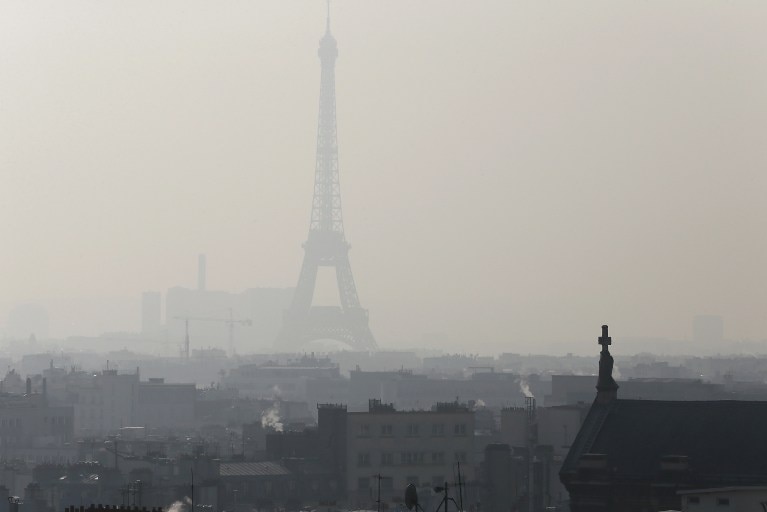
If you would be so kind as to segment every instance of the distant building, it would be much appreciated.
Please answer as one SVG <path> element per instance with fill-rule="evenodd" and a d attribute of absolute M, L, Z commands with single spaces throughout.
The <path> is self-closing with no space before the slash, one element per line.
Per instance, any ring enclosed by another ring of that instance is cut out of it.
<path fill-rule="evenodd" d="M 584 405 L 557 406 L 536 408 L 534 400 L 529 407 L 504 408 L 501 413 L 501 440 L 504 445 L 510 448 L 515 462 L 522 461 L 521 465 L 515 464 L 512 475 L 515 481 L 524 482 L 516 488 L 527 487 L 528 473 L 532 470 L 536 475 L 531 484 L 532 493 L 537 509 L 559 505 L 567 500 L 567 491 L 557 477 L 560 469 L 588 411 L 588 407 Z M 527 503 L 528 495 L 526 489 L 520 489 L 512 495 L 517 503 Z M 533 460 L 528 460 L 532 454 Z"/>
<path fill-rule="evenodd" d="M 90 374 L 86 373 L 72 374 L 68 389 L 74 396 L 74 424 L 75 432 L 78 437 L 89 437 L 105 435 L 116 431 L 122 427 L 134 426 L 135 410 L 138 394 L 139 377 L 138 373 L 118 374 L 117 370 L 104 370 L 103 372 Z"/>
<path fill-rule="evenodd" d="M 731 401 L 687 401 L 631 400 L 618 397 L 618 385 L 612 377 L 613 359 L 608 348 L 611 340 L 604 325 L 600 343 L 603 347 L 600 356 L 596 397 L 560 471 L 560 479 L 569 492 L 571 512 L 665 510 L 680 510 L 682 505 L 681 492 L 714 487 L 741 486 L 762 486 L 767 480 L 767 466 L 764 455 L 764 426 L 767 421 L 767 402 Z"/>
<path fill-rule="evenodd" d="M 210 346 L 230 350 L 230 335 L 234 340 L 234 349 L 240 351 L 252 351 L 260 349 L 272 348 L 275 339 L 281 327 L 284 312 L 289 307 L 293 294 L 293 288 L 257 288 L 238 293 L 174 287 L 167 291 L 165 309 L 166 325 L 170 342 L 177 344 L 183 343 L 185 336 L 185 320 L 189 319 L 190 340 L 192 348 L 208 347 Z M 229 320 L 238 320 L 231 331 Z"/>
<path fill-rule="evenodd" d="M 73 408 L 69 406 L 53 406 L 49 404 L 45 393 L 30 393 L 31 383 L 27 381 L 27 393 L 23 395 L 14 395 L 4 394 L 0 395 L 0 456 L 5 460 L 18 460 L 37 463 L 54 463 L 73 462 L 76 451 L 70 446 L 74 439 L 73 424 Z"/>
<path fill-rule="evenodd" d="M 135 406 L 135 414 L 134 425 L 145 426 L 156 429 L 166 429 L 191 430 L 195 424 L 195 407 L 197 395 L 197 391 L 194 384 L 165 383 L 163 378 L 151 378 L 146 382 L 140 382 L 138 386 L 137 400 Z"/>
<path fill-rule="evenodd" d="M 732 393 L 728 392 L 723 384 L 718 384 L 690 378 L 635 378 L 623 381 L 619 381 L 622 397 L 634 399 L 690 401 L 691 400 L 721 400 L 734 397 Z M 594 376 L 571 375 L 552 375 L 552 393 L 546 396 L 546 404 L 551 406 L 562 405 L 574 405 L 592 402 L 594 394 Z"/>
<path fill-rule="evenodd" d="M 90 373 L 80 372 L 68 374 L 66 388 L 74 404 L 74 431 L 78 437 L 94 437 L 115 434 L 125 427 L 146 427 L 150 429 L 193 429 L 195 425 L 195 411 L 197 399 L 197 391 L 194 384 L 165 383 L 163 378 L 151 378 L 147 381 L 141 382 L 138 373 L 120 373 L 116 370 L 105 370 L 98 373 Z"/>
<path fill-rule="evenodd" d="M 288 400 L 306 400 L 308 393 L 307 383 L 320 379 L 342 382 L 339 367 L 326 358 L 317 358 L 311 355 L 281 364 L 274 362 L 268 362 L 264 364 L 247 364 L 233 369 L 222 379 L 225 387 L 239 390 L 240 396 L 255 398 L 278 398 Z"/>
<path fill-rule="evenodd" d="M 416 374 L 409 370 L 369 372 L 357 369 L 350 372 L 350 407 L 356 409 L 363 408 L 368 398 L 375 398 L 385 402 L 390 402 L 400 409 L 425 409 L 437 402 L 447 402 L 455 400 L 480 400 L 489 407 L 499 407 L 524 404 L 524 396 L 521 376 L 509 373 L 496 372 L 491 368 L 487 371 L 474 373 L 467 378 L 460 376 L 448 378 L 430 378 L 426 375 Z M 530 386 L 536 389 L 539 380 L 536 376 L 530 376 Z"/>

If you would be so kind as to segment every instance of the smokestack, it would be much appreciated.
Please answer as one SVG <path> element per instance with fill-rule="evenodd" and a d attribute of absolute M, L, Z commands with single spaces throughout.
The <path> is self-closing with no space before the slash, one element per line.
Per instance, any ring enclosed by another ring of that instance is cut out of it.
<path fill-rule="evenodd" d="M 44 399 L 48 398 L 47 397 L 47 378 L 43 378 L 42 383 L 42 394 Z"/>
<path fill-rule="evenodd" d="M 31 395 L 32 391 L 32 382 L 30 377 L 27 377 L 26 382 L 26 393 L 27 395 Z"/>
<path fill-rule="evenodd" d="M 198 291 L 205 291 L 206 287 L 206 257 L 204 254 L 200 254 L 198 258 Z"/>

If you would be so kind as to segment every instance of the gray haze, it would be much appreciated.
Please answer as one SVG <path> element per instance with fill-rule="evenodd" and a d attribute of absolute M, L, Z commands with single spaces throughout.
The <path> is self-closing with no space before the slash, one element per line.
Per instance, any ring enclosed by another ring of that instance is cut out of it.
<path fill-rule="evenodd" d="M 597 326 L 606 323 L 623 336 L 689 338 L 693 314 L 722 314 L 728 339 L 767 338 L 767 201 L 767 51 L 767 4 L 760 1 L 550 2 L 395 0 L 384 2 L 334 2 L 331 28 L 338 42 L 337 85 L 341 180 L 346 229 L 357 287 L 382 347 L 412 346 L 430 333 L 447 333 L 451 347 L 477 351 L 532 349 L 535 342 L 573 341 L 573 352 L 593 351 Z M 7 1 L 0 3 L 0 269 L 0 319 L 20 303 L 43 303 L 51 314 L 51 337 L 137 328 L 141 291 L 195 285 L 197 253 L 208 254 L 208 287 L 235 291 L 258 286 L 295 287 L 308 226 L 315 156 L 319 67 L 316 44 L 324 31 L 325 4 L 319 1 Z"/>

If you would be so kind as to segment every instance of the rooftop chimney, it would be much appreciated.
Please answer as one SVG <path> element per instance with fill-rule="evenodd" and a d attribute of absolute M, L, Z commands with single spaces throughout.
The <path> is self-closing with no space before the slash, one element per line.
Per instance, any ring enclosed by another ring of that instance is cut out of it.
<path fill-rule="evenodd" d="M 206 257 L 203 253 L 198 256 L 198 291 L 205 291 L 206 287 Z"/>

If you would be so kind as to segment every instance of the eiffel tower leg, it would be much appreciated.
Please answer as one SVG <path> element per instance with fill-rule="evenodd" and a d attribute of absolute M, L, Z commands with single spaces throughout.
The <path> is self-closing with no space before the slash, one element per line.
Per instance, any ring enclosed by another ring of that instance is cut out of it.
<path fill-rule="evenodd" d="M 310 254 L 310 249 L 307 249 L 302 265 L 292 304 L 291 310 L 295 312 L 308 312 L 311 306 L 315 290 L 318 271 L 318 262 Z"/>
<path fill-rule="evenodd" d="M 350 262 L 346 256 L 337 258 L 335 267 L 341 305 L 344 310 L 352 308 L 359 308 L 361 307 L 351 269 Z"/>

